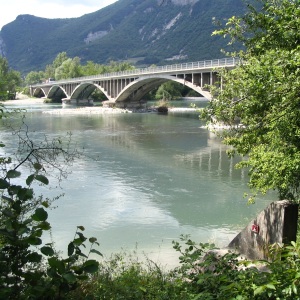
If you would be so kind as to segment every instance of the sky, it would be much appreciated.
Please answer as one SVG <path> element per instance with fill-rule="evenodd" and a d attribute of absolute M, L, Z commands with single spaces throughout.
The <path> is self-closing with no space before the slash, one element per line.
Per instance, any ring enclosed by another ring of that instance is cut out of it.
<path fill-rule="evenodd" d="M 51 18 L 66 18 L 79 17 L 85 14 L 90 13 L 96 11 L 117 1 L 118 0 L 7 0 L 1 1 L 0 8 L 0 30 L 5 25 L 15 20 L 18 15 L 25 14 L 30 14 L 38 17 Z"/>

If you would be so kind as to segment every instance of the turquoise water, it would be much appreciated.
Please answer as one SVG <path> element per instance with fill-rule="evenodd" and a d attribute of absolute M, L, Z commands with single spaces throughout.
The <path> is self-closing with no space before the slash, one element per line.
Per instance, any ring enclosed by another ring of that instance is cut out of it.
<path fill-rule="evenodd" d="M 220 246 L 226 246 L 237 233 L 261 210 L 269 203 L 271 199 L 259 199 L 255 205 L 248 206 L 243 196 L 247 188 L 247 173 L 234 168 L 235 161 L 227 157 L 224 147 L 216 136 L 208 131 L 195 114 L 172 113 L 167 115 L 149 114 L 81 115 L 56 115 L 41 112 L 57 109 L 62 109 L 60 105 L 52 105 L 40 104 L 27 106 L 27 110 L 25 122 L 28 126 L 30 135 L 33 140 L 42 140 L 45 135 L 49 139 L 72 132 L 72 140 L 83 153 L 68 170 L 71 174 L 59 184 L 51 178 L 51 188 L 37 187 L 38 191 L 51 198 L 63 193 L 63 197 L 53 203 L 56 208 L 50 211 L 49 215 L 52 226 L 52 233 L 57 249 L 65 252 L 69 241 L 73 238 L 77 225 L 83 225 L 86 229 L 86 236 L 96 236 L 100 244 L 99 250 L 107 256 L 122 249 L 133 250 L 137 248 L 140 253 L 144 252 L 152 259 L 164 265 L 177 265 L 177 256 L 172 247 L 172 240 L 177 240 L 181 234 L 189 234 L 197 242 L 213 242 Z M 6 151 L 11 154 L 15 151 L 17 143 L 10 131 L 2 128 L 2 139 L 7 146 Z"/>

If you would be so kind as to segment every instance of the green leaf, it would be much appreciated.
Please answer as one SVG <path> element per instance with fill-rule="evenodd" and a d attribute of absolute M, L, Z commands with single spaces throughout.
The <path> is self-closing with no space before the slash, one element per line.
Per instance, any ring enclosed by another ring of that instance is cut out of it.
<path fill-rule="evenodd" d="M 265 286 L 262 286 L 258 287 L 258 288 L 254 290 L 254 295 L 258 295 L 264 292 L 265 288 Z"/>
<path fill-rule="evenodd" d="M 21 186 L 17 185 L 11 185 L 9 188 L 9 194 L 12 195 L 17 195 L 18 193 L 22 188 Z"/>
<path fill-rule="evenodd" d="M 95 243 L 97 240 L 98 239 L 94 237 L 90 237 L 92 238 L 89 238 L 89 242 L 91 243 Z"/>
<path fill-rule="evenodd" d="M 46 208 L 50 207 L 49 206 L 49 202 L 48 201 L 44 201 L 40 204 L 42 205 Z"/>
<path fill-rule="evenodd" d="M 79 232 L 76 233 L 79 237 L 81 241 L 82 239 L 83 243 L 86 239 L 86 237 L 81 233 Z"/>
<path fill-rule="evenodd" d="M 77 280 L 76 276 L 71 272 L 67 272 L 69 273 L 65 273 L 61 276 L 70 283 L 75 283 Z"/>
<path fill-rule="evenodd" d="M 292 289 L 294 294 L 297 294 L 298 292 L 297 287 L 293 282 L 292 285 Z"/>
<path fill-rule="evenodd" d="M 26 183 L 28 186 L 31 185 L 31 184 L 33 181 L 35 177 L 35 175 L 33 174 L 31 175 L 29 175 L 26 180 Z"/>
<path fill-rule="evenodd" d="M 35 169 L 36 171 L 37 169 L 37 171 L 42 169 L 44 167 L 39 163 L 34 163 L 33 166 Z"/>
<path fill-rule="evenodd" d="M 25 233 L 30 232 L 30 229 L 26 226 L 21 226 L 18 230 L 18 235 L 20 236 L 24 234 Z"/>
<path fill-rule="evenodd" d="M 10 203 L 14 202 L 13 201 L 13 199 L 9 197 L 2 195 L 2 199 Z"/>
<path fill-rule="evenodd" d="M 79 251 L 75 253 L 82 257 L 87 258 L 88 258 L 88 256 L 82 252 L 80 251 Z"/>
<path fill-rule="evenodd" d="M 20 214 L 22 210 L 21 205 L 21 201 L 17 200 L 19 201 L 15 201 L 12 205 L 11 207 L 15 210 L 17 214 Z"/>
<path fill-rule="evenodd" d="M 34 263 L 38 263 L 42 260 L 42 256 L 39 254 L 35 252 L 33 252 L 28 255 L 26 257 L 28 261 Z"/>
<path fill-rule="evenodd" d="M 147 289 L 143 287 L 139 287 L 139 288 L 142 292 L 147 293 Z"/>
<path fill-rule="evenodd" d="M 95 260 L 88 260 L 84 262 L 83 266 L 82 266 L 84 271 L 88 273 L 93 273 L 97 272 L 99 267 L 99 263 Z"/>
<path fill-rule="evenodd" d="M 43 221 L 47 220 L 48 216 L 48 213 L 43 209 L 45 208 L 37 208 L 35 211 L 34 215 L 32 215 L 32 219 L 35 221 Z"/>
<path fill-rule="evenodd" d="M 272 284 L 268 284 L 265 286 L 269 289 L 276 290 L 276 287 Z"/>
<path fill-rule="evenodd" d="M 0 180 L 0 189 L 5 189 L 9 187 L 10 186 L 9 182 L 5 181 L 7 180 L 1 179 Z"/>
<path fill-rule="evenodd" d="M 81 244 L 85 241 L 80 238 L 78 238 L 73 240 L 74 245 L 78 246 L 83 245 Z"/>
<path fill-rule="evenodd" d="M 24 188 L 22 188 L 18 190 L 17 195 L 20 200 L 24 200 L 25 201 L 29 199 L 32 199 L 33 195 L 33 193 L 32 189 Z"/>
<path fill-rule="evenodd" d="M 49 222 L 44 221 L 42 222 L 37 225 L 37 228 L 39 228 L 46 231 L 51 229 L 51 226 Z"/>
<path fill-rule="evenodd" d="M 91 253 L 95 253 L 101 256 L 103 256 L 103 254 L 97 250 L 95 249 L 91 249 L 90 251 Z"/>
<path fill-rule="evenodd" d="M 10 209 L 6 208 L 2 210 L 2 214 L 8 217 L 9 217 L 9 218 L 14 216 L 14 214 Z"/>
<path fill-rule="evenodd" d="M 7 173 L 7 178 L 16 178 L 20 177 L 21 173 L 19 171 L 13 170 L 9 170 Z"/>
<path fill-rule="evenodd" d="M 30 245 L 40 245 L 42 244 L 42 240 L 41 239 L 37 237 L 32 236 L 28 238 L 27 241 Z"/>
<path fill-rule="evenodd" d="M 36 174 L 35 179 L 46 185 L 50 184 L 49 183 L 49 182 L 48 178 L 43 175 L 37 175 Z"/>
<path fill-rule="evenodd" d="M 54 255 L 54 251 L 52 247 L 46 246 L 45 246 L 41 248 L 41 252 L 45 255 L 48 256 L 52 256 Z"/>
<path fill-rule="evenodd" d="M 70 256 L 74 253 L 75 247 L 73 242 L 70 242 L 68 246 L 68 256 Z"/>
<path fill-rule="evenodd" d="M 49 262 L 50 267 L 54 268 L 59 274 L 63 274 L 65 271 L 65 266 L 64 262 L 60 260 L 56 257 L 52 257 L 48 259 L 48 264 Z"/>
<path fill-rule="evenodd" d="M 84 226 L 78 226 L 76 227 L 82 231 L 86 230 L 85 229 Z"/>

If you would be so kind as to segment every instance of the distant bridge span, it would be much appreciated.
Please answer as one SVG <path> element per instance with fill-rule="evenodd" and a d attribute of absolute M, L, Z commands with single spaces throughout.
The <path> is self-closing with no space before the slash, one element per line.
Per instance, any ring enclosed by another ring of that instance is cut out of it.
<path fill-rule="evenodd" d="M 54 99 L 59 99 L 63 101 L 72 103 L 89 102 L 89 98 L 95 89 L 99 89 L 107 98 L 109 103 L 113 103 L 120 107 L 127 107 L 128 103 L 137 104 L 142 100 L 144 95 L 163 83 L 170 80 L 186 85 L 206 98 L 210 99 L 211 95 L 205 87 L 208 85 L 214 85 L 221 84 L 218 75 L 218 69 L 224 68 L 231 69 L 235 67 L 239 61 L 234 58 L 224 58 L 222 59 L 210 60 L 187 63 L 177 64 L 124 71 L 69 79 L 49 82 L 30 86 L 30 92 L 32 96 Z"/>

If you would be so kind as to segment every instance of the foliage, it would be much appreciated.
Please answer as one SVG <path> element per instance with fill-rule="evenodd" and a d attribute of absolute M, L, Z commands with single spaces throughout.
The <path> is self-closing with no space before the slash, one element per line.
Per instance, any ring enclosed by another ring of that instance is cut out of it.
<path fill-rule="evenodd" d="M 300 2 L 292 0 L 277 1 L 273 0 L 260 0 L 257 9 L 249 4 L 249 11 L 242 17 L 231 17 L 224 28 L 214 33 L 231 37 L 231 43 L 238 42 L 243 43 L 245 50 L 231 55 L 240 57 L 241 63 L 237 68 L 231 71 L 222 73 L 224 85 L 222 90 L 214 90 L 214 98 L 205 115 L 230 127 L 230 130 L 221 132 L 225 143 L 234 147 L 233 153 L 242 154 L 245 159 L 237 166 L 249 168 L 250 180 L 249 184 L 255 193 L 259 192 L 265 193 L 269 190 L 277 190 L 280 199 L 299 200 L 300 182 L 300 112 L 299 108 L 300 98 L 299 92 L 300 86 L 300 78 L 299 74 L 300 56 L 299 34 L 300 24 Z"/>
<path fill-rule="evenodd" d="M 4 58 L 0 57 L 0 100 L 16 99 L 15 98 L 17 89 L 20 87 L 21 83 L 21 76 L 19 72 L 10 69 L 7 60 Z"/>
<path fill-rule="evenodd" d="M 182 97 L 181 90 L 183 89 L 183 85 L 172 81 L 168 81 L 160 86 L 157 90 L 155 97 L 158 100 L 170 100 Z"/>
<path fill-rule="evenodd" d="M 167 299 L 194 300 L 198 299 L 209 300 L 251 300 L 278 299 L 285 300 L 300 299 L 299 283 L 300 277 L 300 245 L 293 242 L 291 245 L 283 247 L 277 246 L 270 249 L 271 256 L 269 261 L 251 261 L 243 259 L 233 252 L 219 252 L 213 245 L 193 242 L 188 236 L 181 236 L 180 241 L 173 241 L 173 248 L 180 253 L 180 266 L 171 270 L 164 270 L 159 266 L 148 259 L 143 263 L 134 256 L 122 253 L 113 255 L 106 261 L 100 262 L 99 272 L 94 274 L 89 280 L 85 281 L 75 290 L 69 294 L 69 299 L 131 299 L 158 300 Z"/>
<path fill-rule="evenodd" d="M 32 71 L 28 73 L 25 78 L 25 83 L 27 86 L 32 85 L 38 83 L 42 83 L 45 79 L 45 75 L 43 71 Z M 48 78 L 50 78 L 49 76 Z"/>
<path fill-rule="evenodd" d="M 109 259 L 100 263 L 99 272 L 92 277 L 91 280 L 83 282 L 82 284 L 78 289 L 71 293 L 70 298 L 75 300 L 91 298 L 92 299 L 118 299 L 131 300 L 150 299 L 154 300 L 183 299 L 173 277 L 172 273 L 166 272 L 154 262 L 148 259 L 144 262 L 139 260 L 136 253 L 131 254 L 125 253 L 118 253 L 112 255 Z"/>
<path fill-rule="evenodd" d="M 71 161 L 77 157 L 76 151 L 71 153 L 68 139 L 66 146 L 62 138 L 56 138 L 50 142 L 46 139 L 43 143 L 37 144 L 29 138 L 29 134 L 25 130 L 25 137 L 19 136 L 19 160 L 16 161 L 10 157 L 2 156 L 0 160 L 1 167 L 0 188 L 1 195 L 0 206 L 0 299 L 64 299 L 69 292 L 77 287 L 80 281 L 88 279 L 89 274 L 95 273 L 98 269 L 98 262 L 88 257 L 90 253 L 102 254 L 92 247 L 98 244 L 95 238 L 88 239 L 91 245 L 87 256 L 81 251 L 87 239 L 82 233 L 84 226 L 78 226 L 74 238 L 69 244 L 66 258 L 61 258 L 56 252 L 52 243 L 43 244 L 43 233 L 49 231 L 51 226 L 47 220 L 49 215 L 46 210 L 49 205 L 49 201 L 35 196 L 33 187 L 36 182 L 43 185 L 48 185 L 49 181 L 47 174 L 47 168 L 50 173 L 53 168 L 63 171 L 62 167 L 59 167 L 64 157 L 63 165 L 67 166 Z M 31 171 L 28 176 L 21 173 L 20 169 L 26 165 Z M 1 117 L 10 117 L 11 113 L 2 108 Z M 20 184 L 22 175 L 26 177 L 24 185 Z M 1 143 L 1 148 L 6 146 Z M 18 133 L 22 132 L 21 128 Z"/>
<path fill-rule="evenodd" d="M 69 58 L 63 61 L 62 64 L 55 69 L 55 77 L 53 77 L 57 80 L 72 78 L 80 77 L 82 75 L 80 65 L 80 58 L 78 57 L 74 57 L 73 59 Z"/>
<path fill-rule="evenodd" d="M 238 300 L 288 299 L 300 299 L 300 291 L 298 290 L 300 274 L 300 245 L 292 242 L 290 246 L 282 247 L 277 247 L 273 249 L 274 257 L 270 257 L 270 261 L 251 261 L 245 260 L 234 253 L 219 254 L 211 249 L 215 246 L 207 244 L 197 244 L 190 240 L 188 236 L 182 236 L 181 239 L 185 244 L 186 248 L 182 249 L 182 245 L 178 242 L 174 242 L 174 248 L 181 253 L 180 261 L 182 265 L 176 272 L 187 291 L 189 299 L 215 299 L 221 300 L 234 299 Z M 273 252 L 271 247 L 270 252 Z"/>

